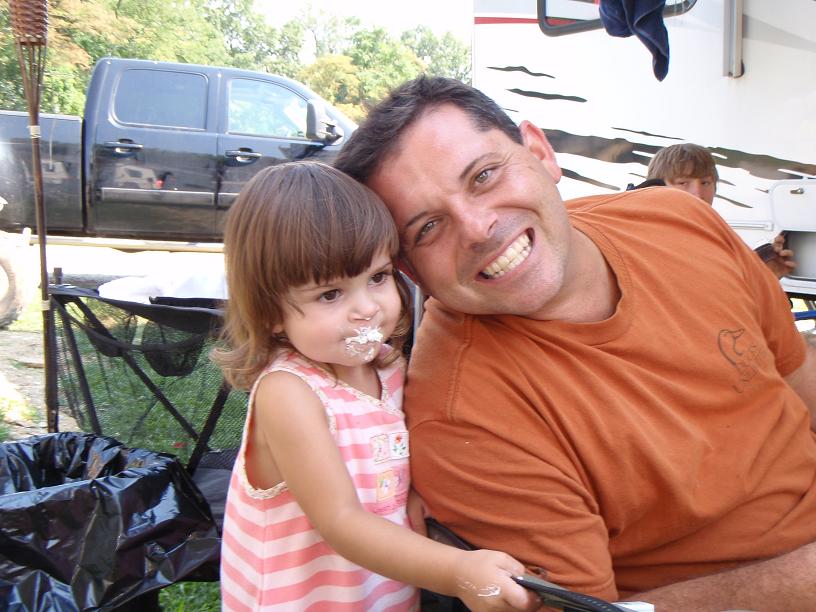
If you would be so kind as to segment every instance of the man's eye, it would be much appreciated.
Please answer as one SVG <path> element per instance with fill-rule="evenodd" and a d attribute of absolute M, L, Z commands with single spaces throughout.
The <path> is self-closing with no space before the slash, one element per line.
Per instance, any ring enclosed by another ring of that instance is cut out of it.
<path fill-rule="evenodd" d="M 333 302 L 340 298 L 341 294 L 339 290 L 332 290 L 321 293 L 318 299 L 322 302 Z"/>
<path fill-rule="evenodd" d="M 421 226 L 415 238 L 415 243 L 418 243 L 424 238 L 435 228 L 438 223 L 439 222 L 435 220 L 433 220 L 428 222 Z"/>
<path fill-rule="evenodd" d="M 480 172 L 475 178 L 475 182 L 481 184 L 488 180 L 492 173 L 492 169 L 485 169 Z"/>

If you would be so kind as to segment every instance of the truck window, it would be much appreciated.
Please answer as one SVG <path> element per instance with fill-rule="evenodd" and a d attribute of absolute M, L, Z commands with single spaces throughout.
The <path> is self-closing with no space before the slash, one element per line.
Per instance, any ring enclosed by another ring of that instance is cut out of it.
<path fill-rule="evenodd" d="M 115 97 L 114 112 L 116 119 L 121 123 L 203 130 L 205 126 L 207 106 L 207 79 L 203 74 L 147 69 L 130 69 L 124 71 L 117 86 Z"/>
<path fill-rule="evenodd" d="M 541 30 L 549 36 L 556 36 L 600 28 L 604 27 L 600 20 L 599 6 L 600 0 L 538 0 L 538 19 Z M 663 12 L 664 18 L 686 12 L 695 4 L 696 0 L 666 0 L 665 7 Z"/>
<path fill-rule="evenodd" d="M 289 89 L 271 82 L 251 79 L 236 78 L 231 81 L 229 88 L 228 132 L 252 135 L 288 138 L 305 138 L 307 121 L 307 101 Z"/>

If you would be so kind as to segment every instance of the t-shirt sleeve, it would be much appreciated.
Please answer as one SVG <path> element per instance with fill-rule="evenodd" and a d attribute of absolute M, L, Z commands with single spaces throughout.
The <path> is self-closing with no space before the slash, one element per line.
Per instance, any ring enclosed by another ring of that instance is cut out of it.
<path fill-rule="evenodd" d="M 776 368 L 782 376 L 787 376 L 801 366 L 804 361 L 806 348 L 804 340 L 796 327 L 791 310 L 791 304 L 778 279 L 758 255 L 745 244 L 734 231 L 726 226 L 735 254 L 744 272 L 746 285 L 756 304 L 762 330 L 769 348 L 775 356 Z"/>

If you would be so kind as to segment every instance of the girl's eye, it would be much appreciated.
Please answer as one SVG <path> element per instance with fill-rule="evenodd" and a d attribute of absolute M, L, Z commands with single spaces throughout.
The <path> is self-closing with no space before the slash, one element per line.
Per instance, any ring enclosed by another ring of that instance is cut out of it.
<path fill-rule="evenodd" d="M 375 274 L 371 277 L 372 284 L 379 285 L 385 282 L 392 273 L 391 271 L 382 271 Z"/>
<path fill-rule="evenodd" d="M 333 290 L 327 291 L 321 294 L 318 299 L 322 302 L 326 302 L 330 303 L 336 301 L 340 296 L 340 290 Z"/>

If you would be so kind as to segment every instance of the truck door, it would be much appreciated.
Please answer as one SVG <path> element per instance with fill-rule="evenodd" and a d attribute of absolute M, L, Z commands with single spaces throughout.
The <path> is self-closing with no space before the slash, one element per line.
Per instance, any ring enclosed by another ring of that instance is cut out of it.
<path fill-rule="evenodd" d="M 266 80 L 234 76 L 228 78 L 224 88 L 226 115 L 222 119 L 225 123 L 218 139 L 217 152 L 221 169 L 221 179 L 217 202 L 219 221 L 246 182 L 261 169 L 269 166 L 313 156 L 322 152 L 325 146 L 324 142 L 314 142 L 307 139 L 307 98 L 284 84 Z"/>
<path fill-rule="evenodd" d="M 215 94 L 210 94 L 210 77 L 195 69 L 156 68 L 140 66 L 123 69 L 113 83 L 112 105 L 102 110 L 96 118 L 95 133 L 92 140 L 92 156 L 89 198 L 89 226 L 96 234 L 176 239 L 214 239 L 216 178 L 214 119 Z"/>

